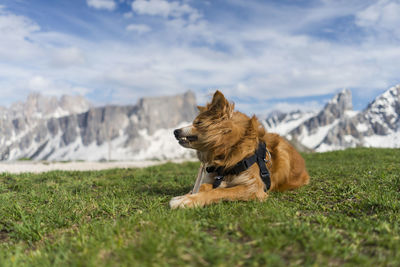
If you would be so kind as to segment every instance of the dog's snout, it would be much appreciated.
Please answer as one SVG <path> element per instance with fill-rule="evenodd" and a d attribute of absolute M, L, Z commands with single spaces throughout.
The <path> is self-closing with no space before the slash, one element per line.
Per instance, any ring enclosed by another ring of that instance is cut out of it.
<path fill-rule="evenodd" d="M 175 129 L 174 132 L 175 139 L 176 137 L 178 139 L 182 132 L 182 130 L 180 129 Z"/>

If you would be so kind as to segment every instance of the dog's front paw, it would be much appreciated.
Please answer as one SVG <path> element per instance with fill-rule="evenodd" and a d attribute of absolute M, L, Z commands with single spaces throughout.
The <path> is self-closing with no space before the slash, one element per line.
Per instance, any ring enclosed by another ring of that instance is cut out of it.
<path fill-rule="evenodd" d="M 190 195 L 189 194 L 187 195 L 179 196 L 172 198 L 169 204 L 172 209 L 183 208 L 192 207 L 196 206 L 195 203 L 194 198 Z"/>

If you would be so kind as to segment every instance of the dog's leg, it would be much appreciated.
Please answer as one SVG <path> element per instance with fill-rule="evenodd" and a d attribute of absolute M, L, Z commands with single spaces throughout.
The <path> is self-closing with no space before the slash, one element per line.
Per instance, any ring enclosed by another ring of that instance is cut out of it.
<path fill-rule="evenodd" d="M 170 202 L 170 207 L 174 209 L 176 208 L 195 207 L 200 207 L 225 200 L 232 201 L 239 200 L 243 200 L 245 201 L 250 200 L 257 199 L 261 201 L 267 197 L 267 194 L 263 192 L 255 192 L 251 186 L 243 185 L 233 186 L 235 187 L 225 188 L 218 188 L 207 191 L 204 191 L 196 194 L 181 196 L 173 198 Z M 204 184 L 204 189 L 206 190 L 213 185 L 208 185 Z"/>
<path fill-rule="evenodd" d="M 304 172 L 299 175 L 295 176 L 296 177 L 291 177 L 288 179 L 289 181 L 283 184 L 276 188 L 277 191 L 283 191 L 295 189 L 301 186 L 305 185 L 309 183 L 309 177 L 308 173 L 304 171 Z"/>
<path fill-rule="evenodd" d="M 209 191 L 213 189 L 213 184 L 207 183 L 205 183 L 201 185 L 199 191 L 200 192 L 205 192 Z"/>
<path fill-rule="evenodd" d="M 213 189 L 213 184 L 203 183 L 205 184 L 201 184 L 201 185 L 198 192 L 204 192 L 209 191 Z M 173 198 L 174 201 L 178 201 L 176 200 L 181 199 L 189 195 L 195 194 L 191 191 L 189 193 L 184 195 L 178 196 Z M 172 201 L 171 199 L 171 201 L 170 204 Z"/>

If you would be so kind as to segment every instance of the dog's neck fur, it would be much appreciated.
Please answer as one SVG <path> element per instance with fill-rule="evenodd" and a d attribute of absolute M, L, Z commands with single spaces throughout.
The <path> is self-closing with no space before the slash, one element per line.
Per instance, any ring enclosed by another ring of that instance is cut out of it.
<path fill-rule="evenodd" d="M 246 125 L 244 127 L 237 127 L 235 134 L 228 137 L 231 139 L 216 145 L 210 145 L 210 149 L 206 151 L 198 151 L 198 157 L 201 162 L 207 164 L 205 165 L 221 166 L 226 169 L 232 167 L 245 158 L 253 154 L 257 148 L 261 138 L 265 133 L 264 127 L 263 129 L 255 116 L 248 118 L 247 115 L 245 119 L 241 118 L 237 123 Z"/>

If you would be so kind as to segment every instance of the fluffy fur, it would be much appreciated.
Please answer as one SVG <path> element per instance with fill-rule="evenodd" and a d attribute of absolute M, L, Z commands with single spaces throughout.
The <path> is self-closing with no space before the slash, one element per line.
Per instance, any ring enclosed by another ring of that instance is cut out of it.
<path fill-rule="evenodd" d="M 221 92 L 216 91 L 211 102 L 203 107 L 198 107 L 199 113 L 192 125 L 173 131 L 182 146 L 197 150 L 199 160 L 206 166 L 222 166 L 228 169 L 243 159 L 254 154 L 260 141 L 265 142 L 271 155 L 271 165 L 267 166 L 271 175 L 271 191 L 283 191 L 297 188 L 309 182 L 309 176 L 306 170 L 304 161 L 300 154 L 284 139 L 277 134 L 267 132 L 255 116 L 251 118 L 240 112 L 234 110 L 234 104 L 227 101 Z M 257 200 L 262 201 L 266 199 L 268 195 L 264 190 L 265 186 L 259 174 L 259 168 L 257 164 L 253 164 L 249 169 L 237 175 L 225 176 L 224 180 L 218 188 L 213 189 L 212 184 L 214 180 L 215 174 L 207 174 L 200 188 L 199 193 L 180 196 L 173 198 L 170 203 L 171 208 L 178 208 L 202 206 L 225 200 L 231 201 L 238 200 Z"/>

